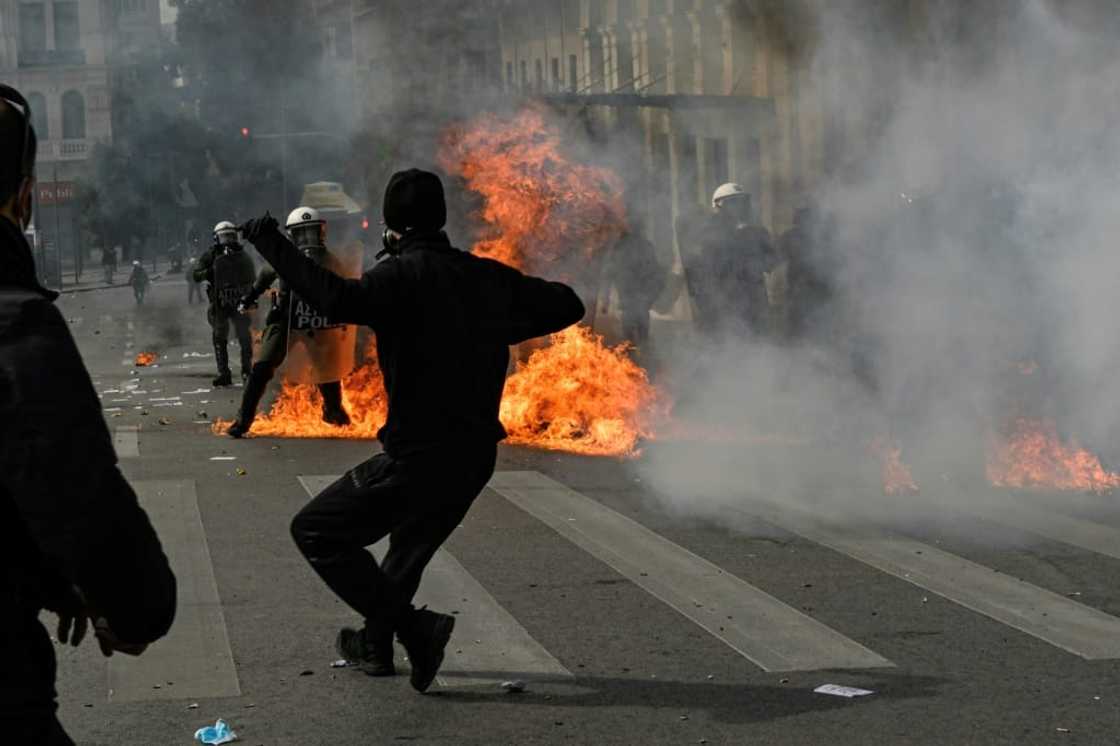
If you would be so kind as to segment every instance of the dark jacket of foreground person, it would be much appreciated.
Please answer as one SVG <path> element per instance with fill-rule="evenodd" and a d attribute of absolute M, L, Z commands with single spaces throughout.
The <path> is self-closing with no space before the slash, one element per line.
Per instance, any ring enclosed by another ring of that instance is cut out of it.
<path fill-rule="evenodd" d="M 564 329 L 583 318 L 584 306 L 574 291 L 565 285 L 531 277 L 496 261 L 480 258 L 452 247 L 443 231 L 416 231 L 403 236 L 397 256 L 382 261 L 356 280 L 343 279 L 308 259 L 269 221 L 259 235 L 250 237 L 258 250 L 295 292 L 311 302 L 335 322 L 369 325 L 376 332 L 378 357 L 389 399 L 388 421 L 378 435 L 387 453 L 395 458 L 466 442 L 497 442 L 506 436 L 497 416 L 509 362 L 509 346 Z"/>
<path fill-rule="evenodd" d="M 55 661 L 52 643 L 38 617 L 42 608 L 56 611 L 74 597 L 71 589 L 76 586 L 83 594 L 93 615 L 104 618 L 120 642 L 137 645 L 149 644 L 167 633 L 176 610 L 176 582 L 154 530 L 120 471 L 98 398 L 65 321 L 52 302 L 57 295 L 39 286 L 30 249 L 18 227 L 0 216 L 0 528 L 0 722 L 53 718 Z"/>

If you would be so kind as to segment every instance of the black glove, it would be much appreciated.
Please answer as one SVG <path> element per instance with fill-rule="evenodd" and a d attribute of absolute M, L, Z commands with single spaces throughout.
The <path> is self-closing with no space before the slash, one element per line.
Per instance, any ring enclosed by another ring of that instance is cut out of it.
<path fill-rule="evenodd" d="M 271 216 L 270 212 L 266 212 L 263 217 L 251 219 L 242 225 L 239 230 L 243 237 L 250 242 L 254 242 L 263 235 L 278 230 L 278 223 L 276 219 Z"/>

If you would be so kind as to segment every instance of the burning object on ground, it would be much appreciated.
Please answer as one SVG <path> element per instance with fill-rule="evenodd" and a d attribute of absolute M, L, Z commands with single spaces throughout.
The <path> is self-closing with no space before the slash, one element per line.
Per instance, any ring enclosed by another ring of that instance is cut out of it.
<path fill-rule="evenodd" d="M 880 462 L 882 483 L 884 494 L 889 496 L 900 495 L 914 495 L 919 494 L 920 490 L 908 465 L 903 461 L 900 447 L 892 441 L 886 438 L 875 438 L 870 445 L 870 451 Z"/>
<path fill-rule="evenodd" d="M 639 440 L 653 438 L 656 421 L 669 413 L 666 398 L 650 383 L 646 374 L 628 355 L 626 345 L 607 348 L 601 338 L 580 325 L 551 336 L 549 346 L 534 351 L 525 363 L 521 363 L 507 381 L 501 407 L 501 420 L 508 433 L 510 443 L 591 455 L 637 456 Z"/>
<path fill-rule="evenodd" d="M 1021 417 L 1015 420 L 1005 432 L 992 436 L 986 470 L 988 479 L 994 486 L 1016 489 L 1040 489 L 1105 493 L 1120 487 L 1120 474 L 1107 470 L 1096 455 L 1082 447 L 1074 438 L 1064 443 L 1053 420 Z"/>
<path fill-rule="evenodd" d="M 138 367 L 148 367 L 154 365 L 158 359 L 158 354 L 153 352 L 141 352 L 135 356 L 134 364 Z"/>

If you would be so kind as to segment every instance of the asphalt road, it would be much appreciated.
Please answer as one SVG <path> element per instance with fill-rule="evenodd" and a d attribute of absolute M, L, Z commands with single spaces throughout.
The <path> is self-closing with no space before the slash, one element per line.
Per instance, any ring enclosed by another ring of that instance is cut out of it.
<path fill-rule="evenodd" d="M 811 514 L 770 505 L 744 487 L 742 501 L 723 501 L 700 514 L 645 486 L 642 465 L 503 447 L 494 486 L 483 493 L 427 578 L 422 593 L 460 615 L 444 678 L 427 697 L 414 694 L 404 676 L 385 681 L 331 666 L 336 629 L 355 620 L 303 563 L 288 535 L 288 523 L 316 485 L 371 455 L 377 444 L 345 441 L 230 440 L 213 436 L 205 420 L 233 415 L 241 389 L 209 390 L 213 367 L 203 308 L 187 306 L 185 284 L 157 282 L 140 308 L 126 288 L 64 296 L 59 303 L 82 349 L 118 444 L 123 469 L 149 507 L 181 580 L 181 614 L 174 635 L 138 661 L 104 661 L 93 645 L 59 651 L 60 713 L 68 730 L 80 744 L 188 744 L 197 728 L 224 717 L 247 744 L 524 743 L 727 744 L 1108 744 L 1120 742 L 1120 599 L 1119 514 L 1105 501 L 1079 501 L 1065 517 L 976 504 L 986 515 L 950 516 L 904 532 L 830 527 Z M 860 687 L 874 694 L 851 699 L 813 692 L 823 683 Z M 160 367 L 137 370 L 126 362 L 146 349 L 161 353 Z M 509 694 L 498 685 L 505 679 L 525 680 L 526 692 Z"/>

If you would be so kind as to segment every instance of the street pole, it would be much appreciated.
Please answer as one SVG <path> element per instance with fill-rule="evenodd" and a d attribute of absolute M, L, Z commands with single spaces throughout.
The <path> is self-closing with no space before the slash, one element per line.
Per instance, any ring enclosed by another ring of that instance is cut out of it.
<path fill-rule="evenodd" d="M 282 198 L 280 208 L 281 214 L 287 213 L 288 208 L 287 154 L 287 134 L 286 111 L 286 101 L 281 98 L 281 125 L 282 173 Z"/>
<path fill-rule="evenodd" d="M 62 244 L 61 225 L 59 211 L 58 161 L 56 160 L 53 165 L 54 197 L 54 210 L 56 238 L 56 258 L 57 274 L 60 291 L 63 287 L 62 250 Z"/>

